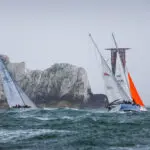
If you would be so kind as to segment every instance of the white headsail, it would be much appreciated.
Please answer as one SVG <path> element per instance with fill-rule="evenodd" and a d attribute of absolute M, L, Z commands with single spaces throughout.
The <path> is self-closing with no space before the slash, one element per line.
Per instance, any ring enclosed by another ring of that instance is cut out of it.
<path fill-rule="evenodd" d="M 127 79 L 126 74 L 126 67 L 124 71 L 123 67 L 119 53 L 117 53 L 116 69 L 116 74 L 115 75 L 118 82 L 122 87 L 127 94 L 130 99 L 130 101 L 132 101 L 129 88 Z"/>
<path fill-rule="evenodd" d="M 27 105 L 31 107 L 31 108 L 35 108 L 36 107 L 33 103 L 21 89 L 17 84 L 15 84 L 8 71 L 3 63 L 3 62 L 0 58 L 0 75 L 2 79 L 3 86 L 5 95 L 7 99 L 8 104 L 10 108 L 17 105 L 23 106 Z"/>
<path fill-rule="evenodd" d="M 115 38 L 113 32 L 112 35 L 116 48 L 117 52 L 117 55 L 116 60 L 117 58 L 116 65 L 116 72 L 115 76 L 118 82 L 124 90 L 130 99 L 128 100 L 131 101 L 132 101 L 131 95 L 130 93 L 129 86 L 127 78 L 127 73 L 126 64 L 124 69 L 123 64 L 121 60 L 120 54 L 118 50 L 118 46 Z"/>
<path fill-rule="evenodd" d="M 117 101 L 121 101 L 126 100 L 127 102 L 130 98 L 129 97 L 124 90 L 117 81 L 110 68 L 106 62 L 102 55 L 100 55 L 101 59 L 102 69 L 103 67 L 102 75 L 104 79 L 105 85 L 106 94 L 108 98 L 110 103 L 117 100 Z"/>
<path fill-rule="evenodd" d="M 16 83 L 16 87 L 17 89 L 20 94 L 20 95 L 24 101 L 24 103 L 32 108 L 36 108 L 36 106 L 29 98 L 17 84 Z"/>

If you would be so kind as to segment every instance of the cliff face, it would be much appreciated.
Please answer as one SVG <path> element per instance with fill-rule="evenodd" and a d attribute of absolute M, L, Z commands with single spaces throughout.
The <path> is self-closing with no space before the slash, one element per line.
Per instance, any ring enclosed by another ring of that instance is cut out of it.
<path fill-rule="evenodd" d="M 42 107 L 86 107 L 86 106 L 90 107 L 90 105 L 95 105 L 95 100 L 93 99 L 94 97 L 91 93 L 91 87 L 90 87 L 86 71 L 82 68 L 78 67 L 68 64 L 64 63 L 60 64 L 55 64 L 49 68 L 43 71 L 39 70 L 31 70 L 33 71 L 26 70 L 24 62 L 18 63 L 11 63 L 7 60 L 4 59 L 5 62 L 9 71 L 13 77 L 17 82 L 22 89 L 37 106 Z M 1 103 L 5 101 L 5 96 L 3 91 L 2 84 L 0 84 L 0 97 Z M 98 106 L 96 101 L 96 106 L 98 107 L 103 106 L 105 102 L 104 97 L 100 101 L 100 106 Z"/>
<path fill-rule="evenodd" d="M 8 63 L 7 65 L 8 69 L 17 82 L 29 97 L 38 105 L 44 105 L 48 106 L 54 105 L 52 106 L 59 105 L 70 105 L 75 104 L 80 105 L 80 103 L 83 103 L 89 100 L 89 92 L 91 88 L 90 87 L 86 72 L 83 68 L 78 67 L 68 64 L 55 64 L 51 67 L 43 71 L 37 70 L 29 71 L 25 71 L 25 64 L 23 63 L 17 63 L 13 64 Z"/>

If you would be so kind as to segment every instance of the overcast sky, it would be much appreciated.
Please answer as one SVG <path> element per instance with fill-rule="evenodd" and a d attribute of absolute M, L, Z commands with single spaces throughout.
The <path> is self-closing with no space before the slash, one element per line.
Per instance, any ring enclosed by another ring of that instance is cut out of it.
<path fill-rule="evenodd" d="M 149 68 L 150 60 L 150 0 L 0 0 L 0 53 L 8 55 L 13 62 L 25 61 L 28 69 L 45 69 L 55 63 L 68 63 L 82 67 L 86 69 L 93 93 L 104 93 L 104 87 L 101 75 L 100 66 L 95 54 L 93 46 L 88 36 L 89 31 L 92 34 L 103 55 L 108 59 L 109 53 L 103 49 L 110 47 L 114 47 L 114 45 L 111 37 L 111 33 L 114 32 L 117 40 L 120 47 L 128 47 L 133 48 L 127 52 L 127 62 L 128 68 L 140 94 L 144 102 L 150 105 L 150 70 Z"/>

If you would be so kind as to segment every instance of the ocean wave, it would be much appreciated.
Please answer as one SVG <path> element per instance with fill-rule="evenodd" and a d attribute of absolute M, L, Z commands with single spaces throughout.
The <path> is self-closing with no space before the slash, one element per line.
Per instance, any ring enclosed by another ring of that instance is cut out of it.
<path fill-rule="evenodd" d="M 53 120 L 57 119 L 58 118 L 50 117 L 52 118 L 48 117 L 33 117 L 36 119 L 44 121 Z"/>
<path fill-rule="evenodd" d="M 47 108 L 45 107 L 41 109 L 46 110 L 51 110 L 49 111 L 53 110 L 51 111 L 55 110 L 58 110 L 60 108 Z"/>
<path fill-rule="evenodd" d="M 40 109 L 29 111 L 9 111 L 7 110 L 0 113 L 0 149 L 13 150 L 20 149 L 26 150 L 24 149 L 40 150 L 44 148 L 53 150 L 58 149 L 70 149 L 74 150 L 78 149 L 85 150 L 83 149 L 106 150 L 129 150 L 127 149 L 136 150 L 140 150 L 140 148 L 145 150 L 150 148 L 149 140 L 150 136 L 150 131 L 149 127 L 150 121 L 150 112 L 142 113 L 109 113 L 109 112 L 97 109 L 95 110 L 91 109 L 81 110 L 76 110 L 59 108 L 57 109 Z"/>
<path fill-rule="evenodd" d="M 6 143 L 11 142 L 13 143 L 17 141 L 27 139 L 32 138 L 37 136 L 50 134 L 52 133 L 59 134 L 59 136 L 62 134 L 70 133 L 74 133 L 75 131 L 64 130 L 60 130 L 44 129 L 29 129 L 25 130 L 16 130 L 18 131 L 14 130 L 0 130 L 0 139 L 1 139 L 0 143 Z"/>

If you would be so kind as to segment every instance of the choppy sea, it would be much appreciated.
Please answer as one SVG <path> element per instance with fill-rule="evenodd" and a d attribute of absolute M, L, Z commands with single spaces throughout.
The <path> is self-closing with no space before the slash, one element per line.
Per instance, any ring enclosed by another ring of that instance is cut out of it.
<path fill-rule="evenodd" d="M 150 108 L 148 112 L 137 113 L 133 112 L 123 113 L 111 113 L 101 109 L 93 110 L 89 109 L 85 110 L 71 109 L 67 108 L 61 109 L 55 109 L 40 109 L 30 110 L 32 109 L 25 110 L 21 109 L 17 110 L 0 110 L 0 150 L 150 150 Z"/>

